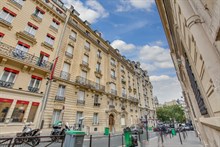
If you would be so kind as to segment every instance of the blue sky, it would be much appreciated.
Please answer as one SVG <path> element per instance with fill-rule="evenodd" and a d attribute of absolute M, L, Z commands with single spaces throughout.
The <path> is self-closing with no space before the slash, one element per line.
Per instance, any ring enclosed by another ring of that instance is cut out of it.
<path fill-rule="evenodd" d="M 101 32 L 104 39 L 110 41 L 113 47 L 119 49 L 121 54 L 125 56 L 128 59 L 140 62 L 143 69 L 147 69 L 154 87 L 153 91 L 154 96 L 157 96 L 161 104 L 162 103 L 174 99 L 179 99 L 182 95 L 180 86 L 178 81 L 176 75 L 171 58 L 169 54 L 169 48 L 163 29 L 157 9 L 154 0 L 62 0 L 68 8 L 71 4 L 80 13 L 79 17 L 83 20 L 87 20 L 91 23 L 91 27 L 93 30 L 97 30 Z"/>

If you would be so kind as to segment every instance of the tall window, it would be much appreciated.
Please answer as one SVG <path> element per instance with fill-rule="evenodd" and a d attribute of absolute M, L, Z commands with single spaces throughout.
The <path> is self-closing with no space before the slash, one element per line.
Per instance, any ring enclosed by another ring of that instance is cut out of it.
<path fill-rule="evenodd" d="M 57 93 L 57 96 L 62 97 L 64 97 L 65 93 L 65 86 L 63 85 L 59 85 Z"/>
<path fill-rule="evenodd" d="M 60 120 L 61 110 L 54 110 L 53 113 L 52 124 L 53 124 L 58 121 Z"/>
<path fill-rule="evenodd" d="M 123 86 L 122 91 L 122 96 L 124 94 L 125 95 L 126 94 L 126 90 Z"/>
<path fill-rule="evenodd" d="M 90 50 L 90 44 L 87 40 L 85 43 L 85 49 Z"/>
<path fill-rule="evenodd" d="M 116 84 L 112 83 L 111 84 L 111 88 L 112 90 L 116 90 Z"/>
<path fill-rule="evenodd" d="M 101 71 L 101 63 L 97 63 L 96 66 L 96 71 L 99 72 Z"/>
<path fill-rule="evenodd" d="M 84 100 L 85 98 L 85 91 L 81 91 L 81 89 L 78 93 L 78 100 Z"/>
<path fill-rule="evenodd" d="M 13 1 L 21 6 L 22 6 L 25 0 L 13 0 Z"/>
<path fill-rule="evenodd" d="M 83 112 L 77 111 L 76 118 L 76 123 L 79 124 L 81 122 L 78 120 L 81 120 L 79 119 L 83 117 Z"/>
<path fill-rule="evenodd" d="M 51 25 L 51 26 L 57 30 L 58 30 L 60 23 L 60 22 L 55 19 L 53 19 Z"/>
<path fill-rule="evenodd" d="M 0 123 L 4 122 L 8 112 L 10 108 L 13 101 L 13 99 L 10 99 L 0 98 Z"/>
<path fill-rule="evenodd" d="M 0 43 L 1 41 L 4 36 L 4 35 L 1 31 L 0 34 Z"/>
<path fill-rule="evenodd" d="M 5 7 L 3 7 L 3 8 L 0 12 L 0 19 L 4 20 L 5 21 L 10 24 L 11 24 L 14 18 L 17 14 L 13 12 Z"/>
<path fill-rule="evenodd" d="M 77 33 L 73 31 L 71 31 L 70 38 L 71 39 L 75 41 L 77 36 Z"/>
<path fill-rule="evenodd" d="M 116 74 L 114 70 L 111 70 L 111 76 L 112 78 L 116 78 Z"/>
<path fill-rule="evenodd" d="M 81 77 L 85 78 L 86 80 L 87 76 L 87 72 L 86 71 L 82 71 L 81 73 Z"/>
<path fill-rule="evenodd" d="M 55 37 L 49 34 L 47 34 L 45 41 L 45 42 L 51 46 L 53 46 L 55 38 Z"/>
<path fill-rule="evenodd" d="M 45 10 L 44 12 L 41 8 L 37 7 L 36 8 L 34 14 L 35 16 L 41 19 L 43 18 L 43 14 L 45 14 Z"/>
<path fill-rule="evenodd" d="M 110 61 L 111 65 L 116 66 L 116 63 L 114 59 L 112 57 Z"/>
<path fill-rule="evenodd" d="M 31 80 L 29 86 L 29 87 L 33 88 L 37 88 L 38 90 L 41 80 L 42 82 L 42 78 L 34 75 L 32 75 Z"/>
<path fill-rule="evenodd" d="M 73 54 L 73 47 L 69 45 L 68 46 L 66 52 L 68 53 L 65 55 L 71 56 L 72 58 Z"/>
<path fill-rule="evenodd" d="M 96 77 L 96 83 L 99 84 L 100 84 L 100 78 Z"/>
<path fill-rule="evenodd" d="M 2 74 L 0 82 L 0 86 L 7 87 L 12 87 L 13 84 L 15 80 L 16 74 L 20 73 L 18 72 L 20 71 L 15 70 L 5 67 L 4 70 L 3 74 Z"/>
<path fill-rule="evenodd" d="M 44 67 L 47 65 L 47 60 L 48 62 L 49 58 L 50 55 L 42 51 L 40 53 L 39 62 L 38 60 L 39 66 Z"/>
<path fill-rule="evenodd" d="M 98 113 L 94 113 L 93 118 L 93 124 L 98 124 L 99 123 L 98 120 Z"/>
<path fill-rule="evenodd" d="M 99 101 L 99 95 L 95 94 L 94 97 L 94 104 L 97 104 Z"/>
<path fill-rule="evenodd" d="M 28 122 L 34 122 L 35 116 L 37 112 L 39 104 L 38 102 L 32 102 L 32 104 L 29 114 L 27 121 Z"/>
<path fill-rule="evenodd" d="M 83 64 L 88 64 L 89 57 L 86 55 L 84 55 L 83 58 Z"/>
<path fill-rule="evenodd" d="M 31 46 L 20 41 L 19 40 L 15 50 L 13 52 L 13 56 L 20 59 L 25 59 L 26 58 L 26 54 L 24 53 L 28 52 L 28 51 L 30 47 Z"/>
<path fill-rule="evenodd" d="M 101 58 L 101 51 L 99 49 L 97 52 L 97 57 L 100 58 Z"/>
<path fill-rule="evenodd" d="M 61 70 L 67 73 L 69 73 L 70 65 L 70 64 L 64 62 L 63 66 L 63 70 Z"/>
<path fill-rule="evenodd" d="M 35 36 L 36 32 L 38 29 L 39 28 L 35 25 L 29 22 L 28 23 L 28 24 L 25 29 L 25 32 L 32 36 Z"/>
<path fill-rule="evenodd" d="M 23 118 L 26 110 L 29 103 L 30 102 L 26 101 L 18 100 L 14 109 L 13 114 L 12 112 L 12 117 L 11 118 L 12 122 L 23 122 Z"/>

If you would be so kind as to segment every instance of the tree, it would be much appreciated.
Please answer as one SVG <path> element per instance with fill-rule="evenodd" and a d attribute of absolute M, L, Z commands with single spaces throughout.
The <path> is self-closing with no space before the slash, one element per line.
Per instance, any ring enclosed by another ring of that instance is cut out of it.
<path fill-rule="evenodd" d="M 171 106 L 167 106 L 161 107 L 156 110 L 157 116 L 158 119 L 163 122 L 168 122 L 172 121 L 172 122 L 176 121 L 180 123 L 184 122 L 185 121 L 185 117 L 184 112 L 181 106 L 177 105 L 173 105 Z"/>

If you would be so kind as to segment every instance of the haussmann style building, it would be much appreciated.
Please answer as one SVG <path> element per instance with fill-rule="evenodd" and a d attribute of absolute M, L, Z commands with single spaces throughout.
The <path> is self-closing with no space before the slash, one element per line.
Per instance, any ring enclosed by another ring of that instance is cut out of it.
<path fill-rule="evenodd" d="M 82 120 L 82 129 L 88 133 L 103 133 L 105 128 L 108 127 L 112 133 L 122 131 L 124 127 L 139 123 L 147 115 L 149 127 L 154 126 L 156 118 L 155 109 L 155 104 L 152 92 L 153 88 L 146 70 L 141 70 L 139 62 L 130 61 L 120 54 L 118 49 L 112 48 L 109 41 L 103 39 L 100 32 L 91 29 L 88 21 L 82 21 L 79 17 L 79 13 L 72 7 L 68 10 L 60 0 L 1 0 L 0 3 L 0 134 L 13 133 L 21 131 L 25 122 L 33 122 L 31 127 L 36 128 L 50 129 L 55 121 L 61 120 L 77 127 L 79 127 L 80 120 Z"/>
<path fill-rule="evenodd" d="M 190 111 L 192 120 L 196 129 L 198 135 L 206 147 L 220 147 L 220 0 L 156 0 L 156 2 L 159 12 L 170 47 L 171 55 L 174 63 L 178 78 L 181 84 L 185 101 Z"/>

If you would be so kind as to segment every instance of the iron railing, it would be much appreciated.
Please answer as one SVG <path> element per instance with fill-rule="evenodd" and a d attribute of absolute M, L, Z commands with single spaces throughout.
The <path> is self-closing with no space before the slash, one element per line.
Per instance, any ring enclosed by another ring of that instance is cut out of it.
<path fill-rule="evenodd" d="M 8 45 L 4 43 L 0 42 L 0 56 L 7 57 L 12 59 L 16 59 L 24 63 L 31 64 L 37 66 L 46 70 L 50 71 L 52 66 L 52 63 L 49 62 L 41 59 L 41 58 L 20 50 Z"/>
<path fill-rule="evenodd" d="M 69 80 L 70 78 L 70 73 L 63 71 L 61 71 L 60 76 L 61 78 L 65 80 Z"/>
<path fill-rule="evenodd" d="M 64 96 L 60 96 L 56 95 L 55 98 L 56 101 L 65 101 L 65 97 Z"/>
<path fill-rule="evenodd" d="M 8 82 L 0 80 L 0 87 L 12 88 L 14 84 L 15 83 L 9 82 Z"/>
<path fill-rule="evenodd" d="M 37 93 L 39 90 L 40 89 L 35 87 L 29 86 L 28 85 L 28 90 L 31 92 Z"/>
<path fill-rule="evenodd" d="M 81 85 L 86 86 L 89 88 L 96 89 L 94 90 L 99 90 L 104 92 L 105 90 L 105 86 L 104 86 L 93 81 L 87 79 L 80 76 L 77 76 L 76 79 L 76 83 Z"/>
<path fill-rule="evenodd" d="M 22 4 L 21 4 L 14 0 L 9 0 L 9 2 L 13 3 L 18 7 L 21 9 L 22 8 Z M 22 0 L 22 2 L 23 2 L 23 1 Z"/>

